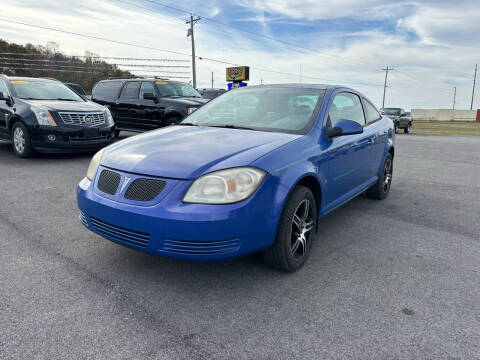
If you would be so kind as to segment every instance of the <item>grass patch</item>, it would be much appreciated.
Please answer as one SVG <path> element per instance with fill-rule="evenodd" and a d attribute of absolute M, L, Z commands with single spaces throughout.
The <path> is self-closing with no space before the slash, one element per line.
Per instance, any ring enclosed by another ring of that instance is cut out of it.
<path fill-rule="evenodd" d="M 419 120 L 415 120 L 411 129 L 411 133 L 418 134 L 425 134 L 448 135 L 459 135 L 480 136 L 480 123 L 475 122 L 459 121 L 439 121 Z M 402 132 L 402 129 L 399 129 L 399 132 Z"/>

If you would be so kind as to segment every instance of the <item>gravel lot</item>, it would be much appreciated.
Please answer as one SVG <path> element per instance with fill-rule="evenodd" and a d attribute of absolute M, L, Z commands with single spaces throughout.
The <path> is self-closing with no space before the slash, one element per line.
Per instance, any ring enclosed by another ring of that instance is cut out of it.
<path fill-rule="evenodd" d="M 0 143 L 0 359 L 7 359 L 307 359 L 480 359 L 480 138 L 408 135 L 398 134 L 394 178 L 390 197 L 381 203 L 361 196 L 321 220 L 319 233 L 310 259 L 302 270 L 294 274 L 283 274 L 265 267 L 257 256 L 221 263 L 192 263 L 157 257 L 128 249 L 101 238 L 86 230 L 78 221 L 75 194 L 76 185 L 85 174 L 91 155 L 48 155 L 26 160 L 16 158 L 8 143 Z"/>

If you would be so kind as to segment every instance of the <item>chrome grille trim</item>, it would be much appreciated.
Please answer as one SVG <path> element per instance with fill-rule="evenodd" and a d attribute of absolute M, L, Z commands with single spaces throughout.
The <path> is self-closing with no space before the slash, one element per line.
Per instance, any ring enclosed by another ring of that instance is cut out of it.
<path fill-rule="evenodd" d="M 199 242 L 193 241 L 179 240 L 175 240 L 167 239 L 163 241 L 162 250 L 168 252 L 181 254 L 200 255 L 210 255 L 223 254 L 237 251 L 240 247 L 241 243 L 239 239 L 224 240 L 218 241 L 205 241 Z"/>
<path fill-rule="evenodd" d="M 95 230 L 101 235 L 113 241 L 122 242 L 130 245 L 134 245 L 139 247 L 146 248 L 148 245 L 150 238 L 150 234 L 137 231 L 114 225 L 101 220 L 91 216 L 90 220 Z"/>
<path fill-rule="evenodd" d="M 79 218 L 81 222 L 84 226 L 88 228 L 88 224 L 86 216 L 84 212 L 83 211 L 79 211 Z"/>
<path fill-rule="evenodd" d="M 85 127 L 97 126 L 105 124 L 105 116 L 103 112 L 58 112 L 59 115 L 64 124 L 80 126 Z"/>

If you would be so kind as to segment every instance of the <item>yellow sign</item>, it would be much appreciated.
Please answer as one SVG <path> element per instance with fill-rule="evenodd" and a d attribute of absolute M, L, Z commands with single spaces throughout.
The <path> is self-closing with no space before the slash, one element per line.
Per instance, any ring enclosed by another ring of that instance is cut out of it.
<path fill-rule="evenodd" d="M 156 84 L 159 85 L 165 85 L 168 83 L 164 81 L 156 81 Z"/>
<path fill-rule="evenodd" d="M 28 84 L 28 83 L 27 81 L 13 80 L 11 81 L 10 82 L 10 83 L 15 84 Z"/>
<path fill-rule="evenodd" d="M 232 67 L 226 68 L 226 80 L 229 81 L 248 81 L 249 79 L 249 67 L 247 66 L 240 66 L 238 67 Z"/>

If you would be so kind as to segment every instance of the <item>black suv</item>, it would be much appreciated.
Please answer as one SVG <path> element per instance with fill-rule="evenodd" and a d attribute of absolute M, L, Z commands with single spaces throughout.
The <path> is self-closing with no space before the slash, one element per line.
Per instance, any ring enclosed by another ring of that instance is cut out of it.
<path fill-rule="evenodd" d="M 117 134 L 122 130 L 138 132 L 146 131 L 170 125 L 179 121 L 209 100 L 203 98 L 193 87 L 185 83 L 155 78 L 137 78 L 133 79 L 113 79 L 100 81 L 94 87 L 92 93 L 92 101 L 109 107 L 116 124 Z"/>
<path fill-rule="evenodd" d="M 11 140 L 14 152 L 21 157 L 29 157 L 36 151 L 60 152 L 81 151 L 91 151 L 102 147 L 113 141 L 115 128 L 113 119 L 108 108 L 84 99 L 61 82 L 53 79 L 18 77 L 10 77 L 0 74 L 0 139 Z"/>

